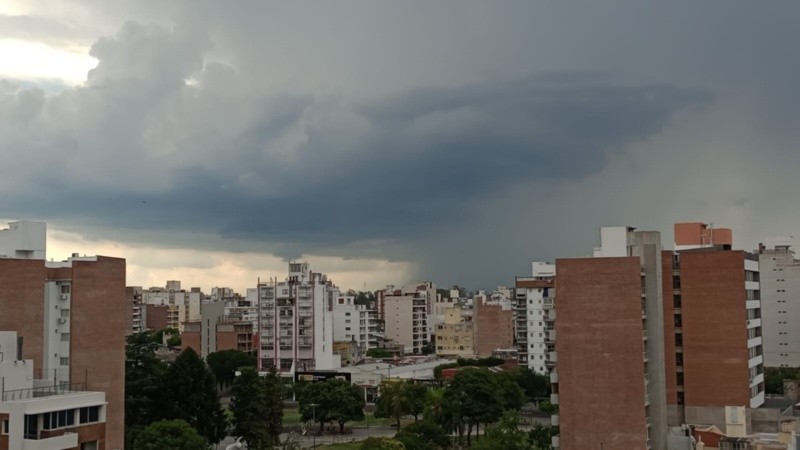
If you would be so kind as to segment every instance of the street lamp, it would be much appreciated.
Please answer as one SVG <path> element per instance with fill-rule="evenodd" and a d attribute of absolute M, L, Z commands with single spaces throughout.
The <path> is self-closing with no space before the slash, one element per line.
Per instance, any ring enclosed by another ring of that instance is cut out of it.
<path fill-rule="evenodd" d="M 315 425 L 316 424 L 315 415 L 315 407 L 319 405 L 315 403 L 312 403 L 308 405 L 312 407 L 312 421 Z M 315 443 L 316 433 L 312 434 L 313 443 L 312 445 L 314 448 L 316 444 Z"/>

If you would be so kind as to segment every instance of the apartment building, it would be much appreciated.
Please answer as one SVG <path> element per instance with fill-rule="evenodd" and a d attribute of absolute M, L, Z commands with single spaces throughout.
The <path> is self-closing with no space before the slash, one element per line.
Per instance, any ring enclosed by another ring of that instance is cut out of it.
<path fill-rule="evenodd" d="M 556 371 L 550 375 L 555 387 L 553 399 L 561 405 L 558 421 L 563 432 L 558 440 L 562 448 L 584 448 L 591 442 L 601 442 L 613 448 L 664 448 L 665 427 L 691 423 L 712 424 L 725 427 L 725 406 L 759 407 L 764 401 L 759 269 L 756 255 L 732 249 L 732 231 L 697 223 L 675 224 L 675 250 L 662 250 L 659 233 L 637 231 L 633 228 L 613 227 L 601 228 L 601 247 L 596 249 L 593 258 L 558 259 L 556 285 L 558 296 L 557 309 Z M 604 403 L 602 413 L 591 408 L 598 390 L 613 404 Z M 584 386 L 586 374 L 592 377 L 591 393 Z M 645 409 L 639 408 L 641 394 Z"/>
<path fill-rule="evenodd" d="M 796 259 L 794 251 L 790 245 L 783 244 L 770 247 L 759 245 L 758 255 L 760 275 L 761 315 L 764 364 L 765 367 L 800 367 L 800 297 L 800 260 Z"/>
<path fill-rule="evenodd" d="M 73 449 L 92 450 L 111 448 L 106 441 L 106 393 L 86 391 L 85 383 L 67 383 L 36 377 L 33 359 L 23 359 L 23 341 L 18 337 L 16 332 L 0 331 L 0 378 L 3 382 L 0 402 L 0 450 L 28 449 L 49 450 Z"/>
<path fill-rule="evenodd" d="M 514 313 L 510 296 L 493 299 L 482 291 L 473 297 L 473 318 L 475 338 L 474 349 L 477 356 L 483 358 L 492 356 L 493 351 L 500 349 L 508 349 L 514 347 Z"/>
<path fill-rule="evenodd" d="M 386 315 L 385 306 L 387 300 L 395 300 L 405 298 L 421 301 L 425 304 L 426 326 L 427 339 L 434 334 L 435 327 L 434 324 L 435 304 L 439 298 L 437 294 L 437 289 L 435 284 L 429 281 L 423 281 L 415 284 L 398 287 L 393 285 L 389 285 L 383 290 L 376 292 L 376 302 L 379 319 L 386 320 Z"/>
<path fill-rule="evenodd" d="M 556 334 L 555 325 L 555 284 L 556 268 L 554 264 L 545 262 L 532 262 L 532 277 L 516 277 L 515 282 L 514 324 L 518 363 L 540 374 L 548 374 L 555 368 L 555 362 L 550 356 L 554 350 Z"/>
<path fill-rule="evenodd" d="M 126 335 L 128 335 L 142 332 L 147 330 L 147 310 L 146 305 L 143 301 L 142 288 L 137 286 L 126 287 L 126 297 L 128 305 L 130 319 L 126 331 Z"/>
<path fill-rule="evenodd" d="M 259 296 L 259 324 L 260 340 L 258 361 L 260 370 L 265 371 L 272 366 L 283 372 L 299 370 L 330 370 L 340 367 L 340 356 L 333 353 L 333 314 L 332 310 L 334 299 L 339 299 L 339 290 L 325 274 L 311 271 L 308 263 L 289 263 L 289 276 L 281 283 L 276 280 L 258 284 Z"/>
<path fill-rule="evenodd" d="M 475 355 L 475 332 L 471 316 L 464 316 L 460 307 L 455 306 L 446 309 L 443 322 L 437 325 L 435 342 L 436 346 L 436 355 L 441 357 L 454 358 L 473 358 Z"/>
<path fill-rule="evenodd" d="M 390 285 L 382 297 L 382 304 L 381 308 L 384 312 L 384 325 L 386 337 L 398 344 L 403 346 L 406 354 L 421 354 L 423 347 L 429 345 L 431 332 L 429 332 L 428 317 L 430 289 L 430 283 L 399 289 L 391 289 Z M 435 294 L 435 287 L 432 292 Z"/>
<path fill-rule="evenodd" d="M 146 311 L 151 311 L 158 315 L 149 323 L 145 322 L 148 330 L 155 331 L 163 328 L 153 328 L 162 325 L 166 327 L 178 329 L 180 333 L 183 332 L 184 323 L 199 320 L 201 312 L 199 308 L 205 297 L 198 288 L 193 288 L 189 291 L 181 290 L 181 282 L 177 280 L 169 280 L 164 287 L 153 287 L 143 290 L 139 287 L 132 288 L 141 290 L 142 304 L 157 306 L 162 308 L 153 308 L 145 307 Z M 166 324 L 162 323 L 162 314 L 166 314 Z"/>
<path fill-rule="evenodd" d="M 107 404 L 105 412 L 107 429 L 104 448 L 109 449 L 123 448 L 124 412 L 125 335 L 129 320 L 125 287 L 125 259 L 97 256 L 88 257 L 75 254 L 65 261 L 49 262 L 44 261 L 46 224 L 30 222 L 15 222 L 6 230 L 0 230 L 0 256 L 0 276 L 0 330 L 15 330 L 25 343 L 20 360 L 32 360 L 35 373 L 61 384 L 87 380 L 87 390 L 104 392 Z"/>
<path fill-rule="evenodd" d="M 557 274 L 555 285 L 558 292 L 555 351 L 550 355 L 558 369 L 550 374 L 553 387 L 552 401 L 560 405 L 559 414 L 552 420 L 562 428 L 557 444 L 565 450 L 577 450 L 596 447 L 601 443 L 605 448 L 646 449 L 664 449 L 666 444 L 666 404 L 664 379 L 663 324 L 661 297 L 660 235 L 656 232 L 640 232 L 628 227 L 608 227 L 600 229 L 601 246 L 594 251 L 594 257 L 557 259 Z"/>
<path fill-rule="evenodd" d="M 674 226 L 676 252 L 665 252 L 662 257 L 664 299 L 664 317 L 667 393 L 670 426 L 685 423 L 707 423 L 724 426 L 724 407 L 740 405 L 755 409 L 764 403 L 763 349 L 758 255 L 732 249 L 732 230 L 722 228 L 712 228 L 702 223 L 679 223 Z"/>
<path fill-rule="evenodd" d="M 358 305 L 354 303 L 355 297 L 350 295 L 344 296 L 340 295 L 335 301 L 332 308 L 333 316 L 333 338 L 335 342 L 354 342 L 361 347 L 363 352 L 367 351 L 378 346 L 378 342 L 375 333 L 377 333 L 377 311 L 368 309 L 366 305 Z"/>

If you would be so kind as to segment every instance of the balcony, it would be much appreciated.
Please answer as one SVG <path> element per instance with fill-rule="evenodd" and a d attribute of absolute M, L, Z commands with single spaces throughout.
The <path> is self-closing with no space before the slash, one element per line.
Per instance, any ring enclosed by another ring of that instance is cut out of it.
<path fill-rule="evenodd" d="M 550 399 L 550 403 L 554 405 L 558 405 L 559 403 L 559 394 L 551 394 Z"/>
<path fill-rule="evenodd" d="M 554 300 L 549 298 L 545 298 L 547 299 L 543 299 L 542 305 L 543 309 L 553 309 L 554 307 Z"/>
<path fill-rule="evenodd" d="M 559 415 L 557 414 L 553 414 L 555 415 L 551 415 L 551 426 L 559 426 Z"/>
<path fill-rule="evenodd" d="M 554 372 L 550 372 L 550 380 L 551 384 L 557 384 L 558 382 L 558 372 L 556 371 L 552 371 Z"/>
<path fill-rule="evenodd" d="M 549 352 L 548 352 L 546 357 L 548 362 L 553 362 L 553 363 L 557 362 L 557 352 L 555 351 L 551 351 Z"/>
<path fill-rule="evenodd" d="M 551 439 L 551 444 L 554 449 L 556 449 L 560 448 L 560 441 L 559 436 L 553 436 Z"/>
<path fill-rule="evenodd" d="M 73 432 L 65 432 L 57 436 L 48 437 L 40 435 L 38 436 L 26 436 L 23 440 L 22 450 L 46 450 L 66 448 L 78 448 L 78 434 Z M 44 431 L 40 433 L 45 433 Z"/>

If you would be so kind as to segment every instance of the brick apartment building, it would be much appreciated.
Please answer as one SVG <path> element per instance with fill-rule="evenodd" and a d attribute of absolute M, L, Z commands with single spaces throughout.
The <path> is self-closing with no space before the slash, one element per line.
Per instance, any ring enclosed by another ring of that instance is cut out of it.
<path fill-rule="evenodd" d="M 732 250 L 732 231 L 728 229 L 713 229 L 701 223 L 675 224 L 675 251 L 666 251 L 662 256 L 667 393 L 670 424 L 701 423 L 724 424 L 724 406 L 743 406 L 755 408 L 764 404 L 763 349 L 761 337 L 759 268 L 757 255 L 738 250 Z"/>
<path fill-rule="evenodd" d="M 106 408 L 106 434 L 101 449 L 123 449 L 124 423 L 125 334 L 128 321 L 128 311 L 125 288 L 126 264 L 124 259 L 99 256 L 93 257 L 81 257 L 76 254 L 64 262 L 45 262 L 45 246 L 46 224 L 34 222 L 15 222 L 6 230 L 0 230 L 0 330 L 16 331 L 25 343 L 20 360 L 32 360 L 37 378 L 53 379 L 59 384 L 85 383 L 85 390 L 105 392 Z"/>
<path fill-rule="evenodd" d="M 559 415 L 553 418 L 561 427 L 561 434 L 557 440 L 562 450 L 583 449 L 602 442 L 605 448 L 664 449 L 666 427 L 689 423 L 710 424 L 725 427 L 725 406 L 759 407 L 764 401 L 763 366 L 759 293 L 759 269 L 755 256 L 742 251 L 731 250 L 732 232 L 726 229 L 711 229 L 703 224 L 675 224 L 675 251 L 662 251 L 658 232 L 636 232 L 633 228 L 615 227 L 601 229 L 601 247 L 595 250 L 594 258 L 557 259 L 556 296 L 556 371 L 550 375 L 554 385 L 553 400 L 560 405 Z"/>
<path fill-rule="evenodd" d="M 508 349 L 514 347 L 514 313 L 510 299 L 506 304 L 491 301 L 487 295 L 479 294 L 473 300 L 473 320 L 475 337 L 474 350 L 477 357 L 483 358 L 492 356 L 493 351 L 499 349 Z"/>

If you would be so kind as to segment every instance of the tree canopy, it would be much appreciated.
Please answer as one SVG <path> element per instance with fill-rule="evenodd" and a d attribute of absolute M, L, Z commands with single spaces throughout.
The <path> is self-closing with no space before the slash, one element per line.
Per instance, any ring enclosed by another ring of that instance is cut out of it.
<path fill-rule="evenodd" d="M 474 443 L 470 448 L 473 450 L 493 450 L 497 449 L 512 450 L 537 450 L 529 440 L 526 432 L 519 429 L 519 415 L 515 412 L 506 412 L 497 424 L 488 428 L 484 437 Z"/>
<path fill-rule="evenodd" d="M 468 368 L 458 372 L 445 390 L 444 396 L 448 410 L 447 417 L 455 422 L 455 426 L 461 436 L 465 425 L 467 430 L 467 442 L 471 443 L 471 435 L 473 427 L 479 427 L 481 423 L 487 424 L 495 422 L 500 416 L 503 410 L 503 399 L 500 394 L 500 389 L 495 376 L 490 372 L 486 370 Z"/>
<path fill-rule="evenodd" d="M 222 351 L 212 352 L 206 357 L 206 361 L 217 382 L 222 386 L 229 386 L 234 380 L 236 371 L 244 367 L 256 367 L 256 356 L 248 353 L 237 350 L 220 350 Z"/>
<path fill-rule="evenodd" d="M 340 427 L 340 432 L 343 432 L 345 423 L 349 421 L 365 419 L 363 409 L 365 405 L 364 394 L 361 388 L 341 379 L 331 379 L 324 381 L 307 384 L 299 393 L 299 407 L 302 419 L 306 421 L 315 420 L 320 424 L 320 431 L 324 431 L 324 422 L 336 421 Z"/>
<path fill-rule="evenodd" d="M 216 443 L 225 437 L 227 429 L 227 420 L 221 406 L 216 390 L 214 377 L 206 365 L 193 349 L 187 348 L 176 358 L 175 362 L 168 367 L 161 381 L 162 397 L 160 406 L 156 412 L 156 417 L 163 419 L 180 419 L 184 420 L 197 430 L 209 443 Z"/>
<path fill-rule="evenodd" d="M 137 333 L 126 337 L 126 352 L 125 401 L 125 421 L 126 447 L 132 449 L 137 433 L 149 424 L 160 406 L 161 396 L 162 391 L 159 384 L 167 368 L 166 364 L 156 358 L 155 351 L 161 346 L 152 340 L 148 333 Z"/>
<path fill-rule="evenodd" d="M 189 424 L 182 420 L 163 420 L 151 424 L 144 428 L 137 436 L 135 445 L 133 446 L 134 450 L 196 450 L 206 448 L 207 444 L 204 438 L 197 433 Z"/>
<path fill-rule="evenodd" d="M 450 437 L 440 425 L 427 420 L 422 420 L 409 425 L 397 433 L 395 439 L 403 443 L 407 450 L 431 450 L 446 449 L 450 447 L 451 443 Z"/>
<path fill-rule="evenodd" d="M 262 379 L 254 368 L 246 367 L 241 370 L 241 375 L 234 380 L 230 408 L 233 414 L 233 434 L 242 437 L 247 444 L 248 448 L 256 450 L 270 449 L 279 443 L 283 412 L 283 383 L 273 371 Z"/>

